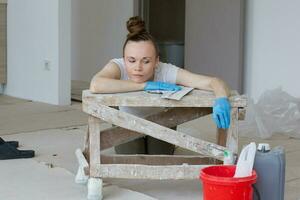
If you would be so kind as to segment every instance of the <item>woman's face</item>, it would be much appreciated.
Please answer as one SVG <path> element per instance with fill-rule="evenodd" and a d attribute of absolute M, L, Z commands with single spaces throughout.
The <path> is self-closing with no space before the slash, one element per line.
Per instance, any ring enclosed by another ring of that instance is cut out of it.
<path fill-rule="evenodd" d="M 142 83 L 152 79 L 154 74 L 155 68 L 158 65 L 159 59 L 156 55 L 155 47 L 151 41 L 142 41 L 136 42 L 132 41 L 128 41 L 128 42 L 125 47 L 124 51 L 124 55 L 125 67 L 130 80 L 131 80 L 138 83 Z"/>

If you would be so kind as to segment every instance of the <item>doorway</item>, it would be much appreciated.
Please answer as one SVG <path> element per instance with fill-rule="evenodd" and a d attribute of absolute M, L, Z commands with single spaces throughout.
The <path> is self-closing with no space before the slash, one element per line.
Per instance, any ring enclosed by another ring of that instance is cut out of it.
<path fill-rule="evenodd" d="M 158 44 L 160 53 L 160 61 L 173 64 L 179 67 L 184 67 L 184 49 L 185 27 L 185 0 L 141 0 L 138 2 L 139 6 L 139 11 L 138 15 L 142 17 L 145 21 L 147 29 L 156 40 Z"/>

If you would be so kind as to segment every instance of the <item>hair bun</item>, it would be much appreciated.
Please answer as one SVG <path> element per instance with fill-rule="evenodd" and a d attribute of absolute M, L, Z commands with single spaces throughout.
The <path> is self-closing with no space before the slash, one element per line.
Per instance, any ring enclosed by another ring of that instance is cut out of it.
<path fill-rule="evenodd" d="M 129 32 L 129 35 L 128 33 L 127 38 L 129 38 L 136 35 L 146 32 L 145 23 L 139 16 L 134 16 L 136 17 L 131 17 L 127 22 L 127 28 Z"/>

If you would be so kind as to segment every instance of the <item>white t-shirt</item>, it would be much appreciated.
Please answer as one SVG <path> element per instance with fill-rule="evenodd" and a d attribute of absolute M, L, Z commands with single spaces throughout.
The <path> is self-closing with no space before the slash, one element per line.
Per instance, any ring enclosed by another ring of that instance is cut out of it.
<path fill-rule="evenodd" d="M 159 62 L 159 63 L 155 70 L 154 75 L 154 80 L 152 81 L 158 81 L 171 83 L 175 84 L 177 75 L 178 67 L 172 64 Z M 154 107 L 125 107 L 121 106 L 123 107 L 119 107 L 120 110 L 141 117 L 145 117 L 149 115 L 153 114 L 162 110 L 164 108 Z M 129 80 L 128 74 L 127 73 L 125 67 L 124 59 L 122 58 L 117 58 L 110 60 L 113 62 L 119 67 L 121 73 L 121 77 L 120 80 Z"/>

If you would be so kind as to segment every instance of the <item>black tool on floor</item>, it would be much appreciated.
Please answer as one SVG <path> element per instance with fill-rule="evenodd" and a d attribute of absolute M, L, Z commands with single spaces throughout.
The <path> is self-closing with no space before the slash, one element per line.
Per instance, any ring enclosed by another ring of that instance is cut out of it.
<path fill-rule="evenodd" d="M 19 148 L 19 142 L 17 141 L 4 141 L 0 136 L 0 145 L 4 143 L 7 143 L 12 146 L 17 148 L 18 146 Z"/>
<path fill-rule="evenodd" d="M 19 150 L 17 149 L 18 145 L 18 143 L 17 141 L 5 142 L 1 137 L 0 140 L 0 160 L 12 159 L 25 158 L 30 158 L 34 157 L 35 153 L 33 150 Z"/>

